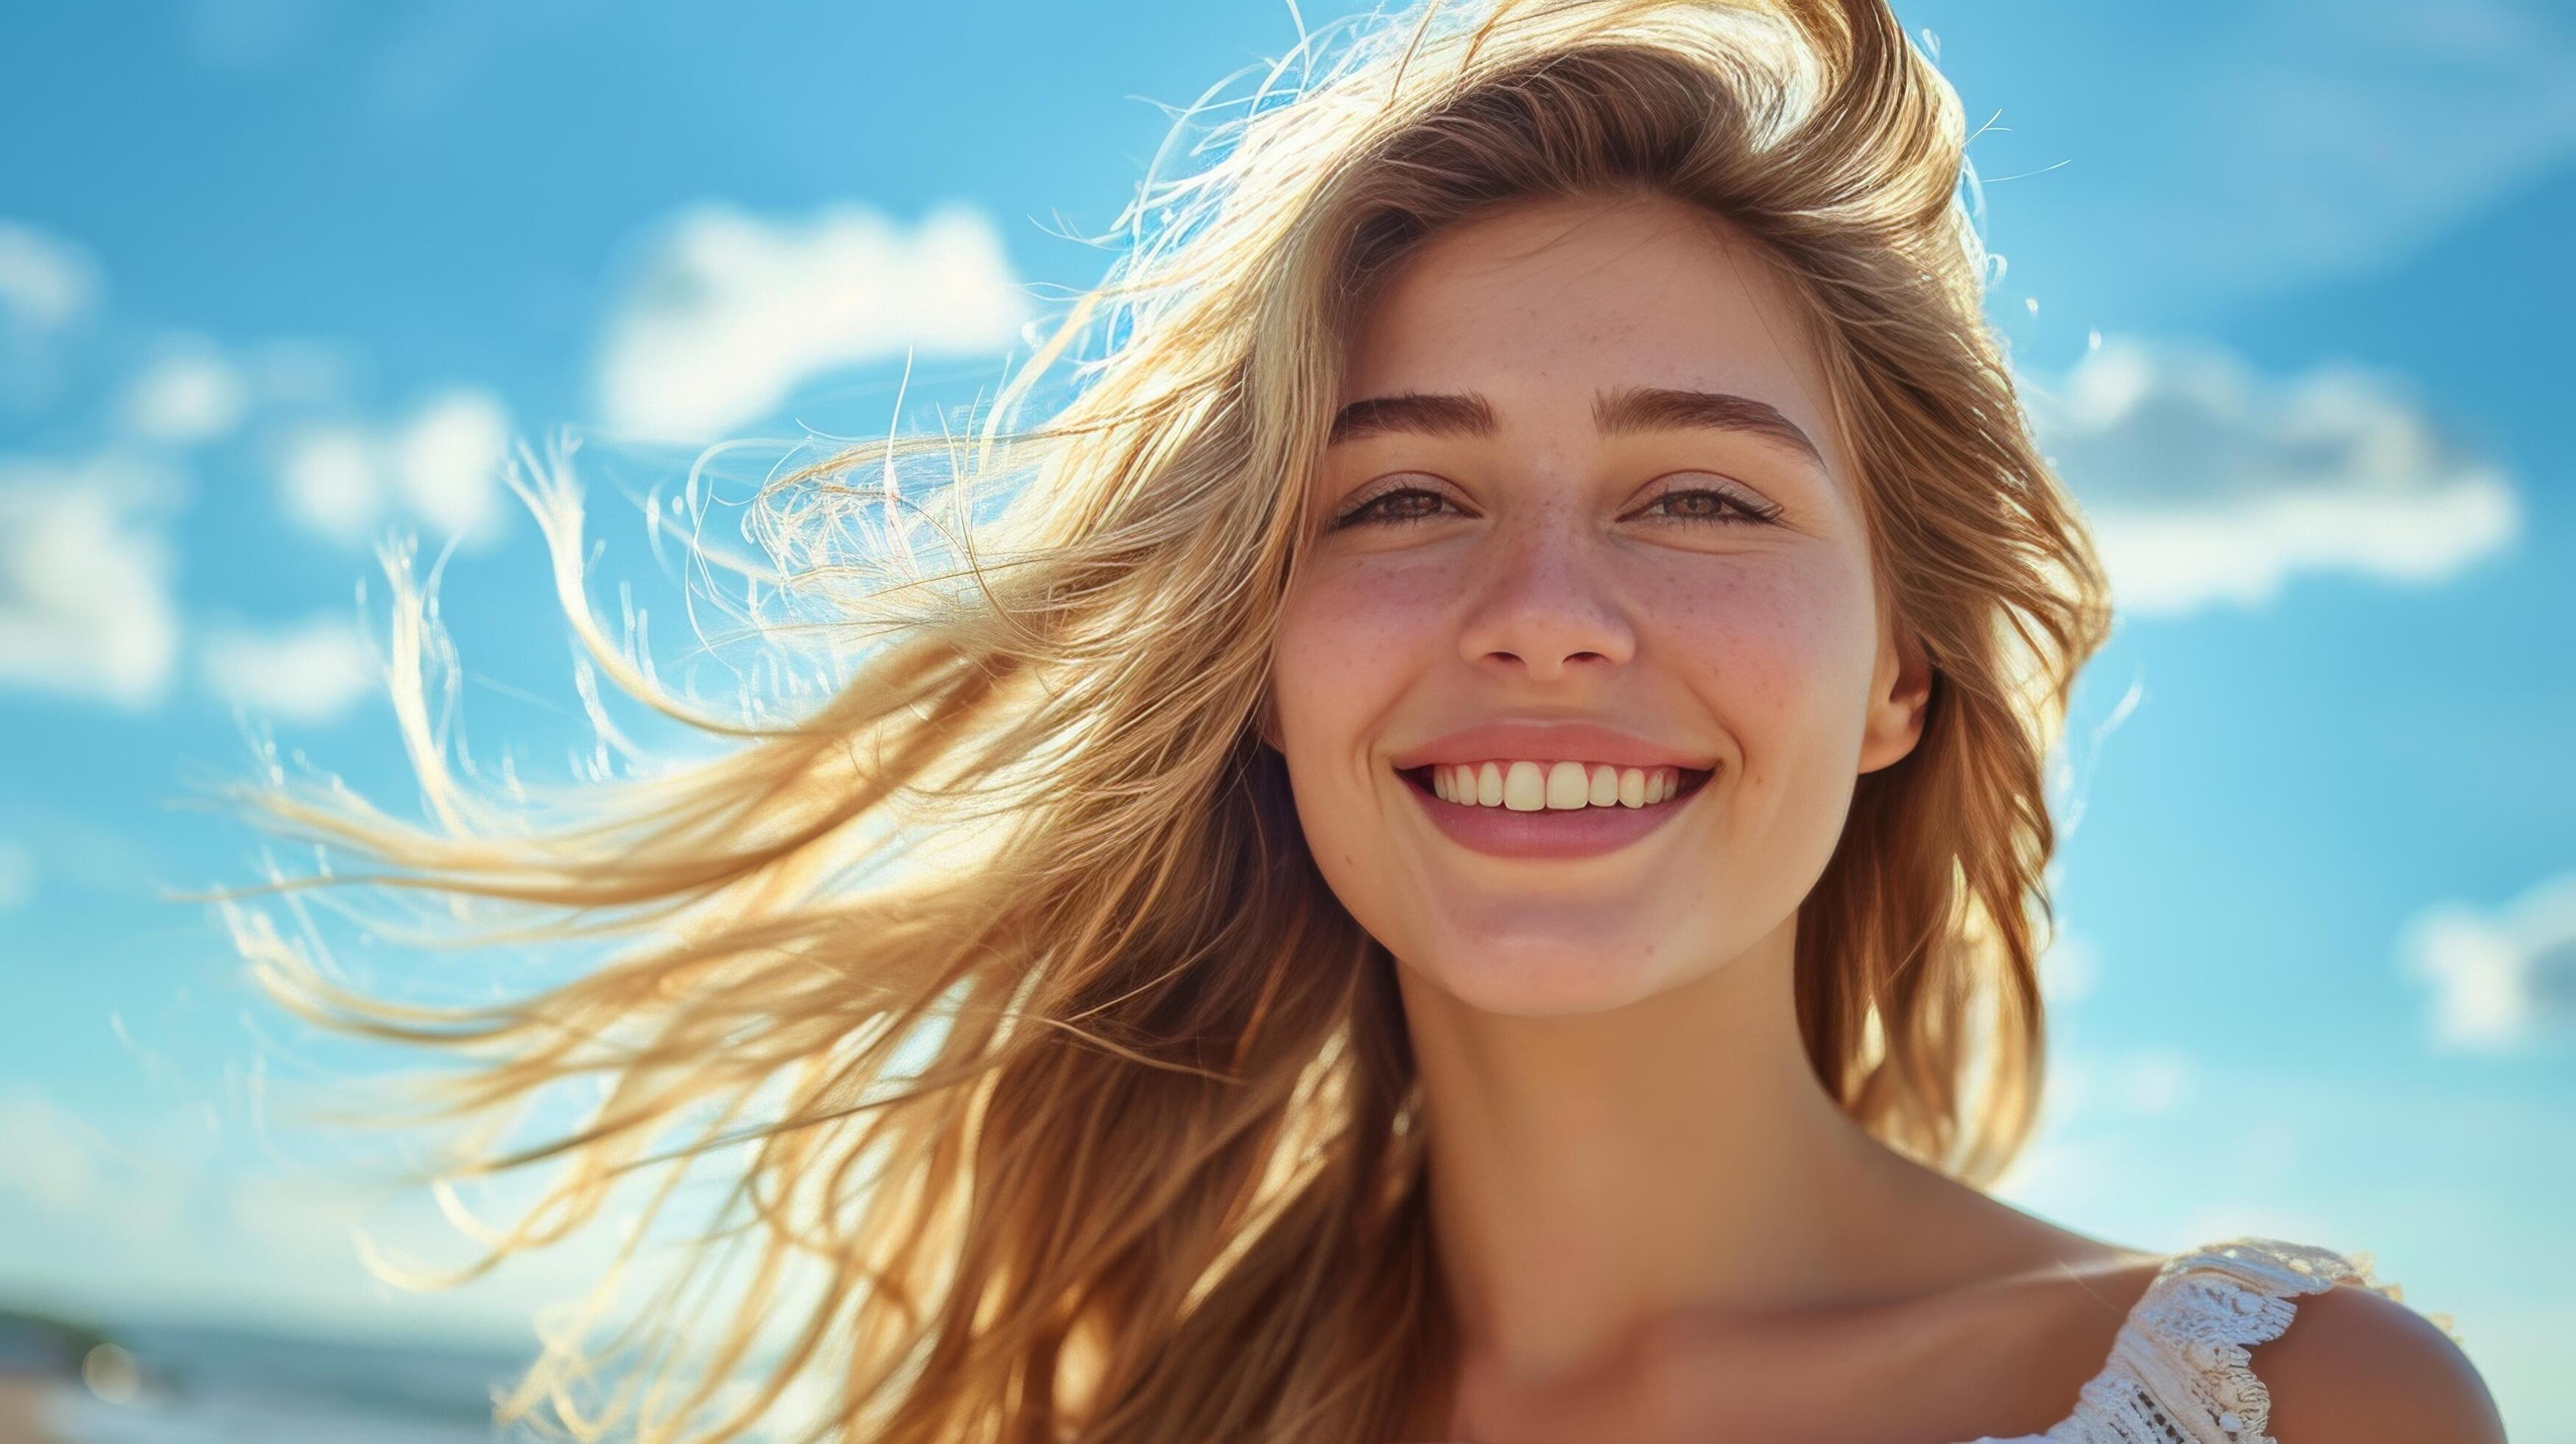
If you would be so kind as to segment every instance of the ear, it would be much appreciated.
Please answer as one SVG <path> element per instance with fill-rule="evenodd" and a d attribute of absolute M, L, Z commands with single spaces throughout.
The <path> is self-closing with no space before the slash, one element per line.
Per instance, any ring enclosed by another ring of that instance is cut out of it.
<path fill-rule="evenodd" d="M 1913 635 L 1892 624 L 1882 628 L 1879 651 L 1873 674 L 1858 771 L 1865 774 L 1885 768 L 1910 754 L 1920 740 L 1935 672 L 1919 641 Z"/>

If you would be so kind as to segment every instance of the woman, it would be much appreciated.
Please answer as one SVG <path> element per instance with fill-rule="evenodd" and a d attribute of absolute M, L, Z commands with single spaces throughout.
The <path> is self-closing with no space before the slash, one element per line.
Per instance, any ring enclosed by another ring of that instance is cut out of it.
<path fill-rule="evenodd" d="M 494 1119 L 564 1079 L 600 1078 L 596 1116 L 542 1145 L 487 1149 L 465 1172 L 560 1162 L 554 1187 L 492 1256 L 558 1237 L 592 1216 L 621 1172 L 746 1144 L 737 1218 L 760 1248 L 708 1370 L 652 1437 L 726 1439 L 795 1380 L 821 1387 L 832 1437 L 872 1440 L 2350 1441 L 2502 1438 L 2490 1401 L 2457 1345 L 2352 1255 L 2268 1239 L 2156 1256 L 2047 1224 L 1984 1192 L 2029 1133 L 2042 1071 L 2037 959 L 2053 833 L 2041 781 L 2074 675 L 2108 629 L 2103 579 L 2080 519 L 2035 449 L 1980 305 L 1985 259 L 1959 199 L 1964 143 L 1956 100 L 1880 2 L 1594 3 L 1447 8 L 1361 31 L 1296 89 L 1264 89 L 1193 176 L 1148 181 L 1131 251 L 1005 394 L 1015 415 L 1045 369 L 1094 340 L 1073 397 L 1037 425 L 990 428 L 959 476 L 1022 483 L 968 566 L 846 593 L 845 523 L 903 518 L 913 442 L 854 449 L 781 484 L 774 549 L 833 602 L 835 633 L 883 639 L 829 701 L 793 727 L 725 724 L 639 676 L 580 602 L 580 516 L 568 483 L 534 496 L 583 636 L 628 689 L 745 745 L 716 761 L 599 791 L 590 817 L 533 827 L 454 785 L 408 666 L 402 708 L 440 826 L 416 831 L 315 788 L 255 795 L 286 826 L 391 864 L 406 885 L 562 911 L 557 931 L 637 941 L 585 975 L 505 1006 L 443 1015 L 345 992 L 244 912 L 237 932 L 279 997 L 333 1025 L 487 1054 L 445 1106 Z M 783 1315 L 785 1352 L 739 1409 L 704 1409 Z M 420 596 L 403 590 L 399 642 L 423 644 Z M 511 1406 L 570 1372 L 569 1345 Z"/>

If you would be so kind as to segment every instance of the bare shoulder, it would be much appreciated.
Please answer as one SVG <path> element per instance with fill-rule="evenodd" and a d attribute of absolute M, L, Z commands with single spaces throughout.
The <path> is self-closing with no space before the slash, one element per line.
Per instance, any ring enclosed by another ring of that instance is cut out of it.
<path fill-rule="evenodd" d="M 2278 1444 L 2395 1444 L 2437 1439 L 2467 1444 L 2504 1444 L 2505 1437 L 2494 1401 L 2471 1361 L 2443 1329 L 2406 1304 L 2363 1287 L 2346 1285 L 2298 1298 L 2290 1326 L 2280 1337 L 2253 1348 L 2250 1363 L 2272 1397 L 2271 1432 Z"/>

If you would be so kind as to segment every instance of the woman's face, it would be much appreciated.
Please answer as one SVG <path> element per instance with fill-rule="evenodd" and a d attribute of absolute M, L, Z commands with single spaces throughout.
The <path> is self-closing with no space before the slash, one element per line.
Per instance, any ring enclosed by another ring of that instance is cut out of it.
<path fill-rule="evenodd" d="M 1780 276 L 1749 244 L 1679 202 L 1526 201 L 1434 235 L 1377 289 L 1353 337 L 1333 443 L 1313 484 L 1314 527 L 1276 646 L 1270 740 L 1283 753 L 1312 855 L 1342 902 L 1408 968 L 1472 1006 L 1519 1015 L 1611 1008 L 1707 974 L 1786 926 L 1832 855 L 1858 775 L 1898 760 L 1918 737 L 1925 679 L 1878 618 L 1855 474 L 1832 426 L 1823 372 Z M 1652 802 L 1667 775 L 1679 795 Z"/>

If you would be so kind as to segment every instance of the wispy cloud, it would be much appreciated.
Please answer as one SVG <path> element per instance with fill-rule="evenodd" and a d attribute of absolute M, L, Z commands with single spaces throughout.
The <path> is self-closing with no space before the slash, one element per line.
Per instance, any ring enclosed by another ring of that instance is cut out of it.
<path fill-rule="evenodd" d="M 200 337 L 174 337 L 128 381 L 119 410 L 122 427 L 140 439 L 169 446 L 191 446 L 216 440 L 232 432 L 244 420 L 253 399 L 252 381 L 242 368 L 211 343 Z"/>
<path fill-rule="evenodd" d="M 2451 1051 L 2509 1051 L 2576 1019 L 2576 874 L 2568 874 L 2536 886 L 2492 914 L 2451 902 L 2419 912 L 2402 930 L 2399 949 L 2402 968 L 2411 976 L 2432 986 L 2427 1032 L 2436 1047 Z"/>
<path fill-rule="evenodd" d="M 2051 1004 L 2072 1004 L 2091 994 L 2097 985 L 2100 972 L 2099 952 L 2082 936 L 2060 929 L 2038 963 L 2039 982 L 2045 1001 Z"/>
<path fill-rule="evenodd" d="M 103 272 L 87 250 L 70 239 L 25 222 L 0 217 L 0 408 L 35 411 L 54 402 L 62 388 L 60 357 L 67 337 L 78 334 L 98 311 L 105 288 Z"/>
<path fill-rule="evenodd" d="M 406 521 L 477 546 L 497 538 L 509 521 L 501 475 L 511 437 L 509 414 L 488 390 L 456 385 L 382 420 L 356 419 L 345 350 L 322 342 L 278 340 L 234 346 L 188 331 L 125 342 L 84 428 L 104 440 L 84 456 L 0 456 L 0 683 L 146 709 L 166 698 L 191 631 L 174 594 L 180 555 L 173 523 L 192 490 L 185 467 L 239 465 L 250 457 L 219 444 L 244 436 L 266 449 L 283 511 L 304 529 L 341 545 L 364 546 L 386 522 Z M 196 669 L 209 690 L 243 707 L 293 722 L 322 723 L 341 715 L 369 689 L 375 666 L 354 624 L 317 617 L 280 627 L 217 624 L 195 641 Z M 35 380 L 54 381 L 45 352 L 6 347 L 86 325 L 102 287 L 95 264 L 73 243 L 0 220 L 0 391 L 13 359 L 33 362 Z"/>
<path fill-rule="evenodd" d="M 497 397 L 479 388 L 459 387 L 434 396 L 407 413 L 380 424 L 345 419 L 304 423 L 285 432 L 277 468 L 280 503 L 289 517 L 310 532 L 343 545 L 364 546 L 387 521 L 407 518 L 443 536 L 462 536 L 469 546 L 494 541 L 506 526 L 502 473 L 511 436 L 509 415 Z"/>
<path fill-rule="evenodd" d="M 2157 1047 L 2105 1053 L 2074 1050 L 2051 1060 L 2048 1086 L 2051 1103 L 2060 1116 L 2158 1117 L 2171 1113 L 2196 1096 L 2203 1069 L 2191 1055 L 2172 1048 Z"/>
<path fill-rule="evenodd" d="M 319 724 L 337 720 L 374 689 L 380 669 L 366 639 L 353 620 L 336 614 L 321 614 L 275 629 L 228 623 L 207 628 L 199 661 L 206 684 L 217 694 L 250 711 L 295 722 Z"/>
<path fill-rule="evenodd" d="M 68 1210 L 89 1202 L 99 1185 L 105 1150 L 93 1130 L 54 1102 L 49 1093 L 21 1084 L 0 1095 L 0 1155 L 11 1159 L 10 1168 L 0 1171 L 0 1187 L 52 1208 Z"/>
<path fill-rule="evenodd" d="M 2120 607 L 2130 613 L 2182 613 L 2217 604 L 2258 606 L 2273 600 L 2298 574 L 2339 572 L 2416 585 L 2441 581 L 2508 545 L 2519 533 L 2523 515 L 2514 485 L 2499 465 L 2449 436 L 2398 379 L 2349 367 L 2328 365 L 2285 380 L 2266 379 L 2217 349 L 2113 341 L 2088 354 L 2054 394 L 2035 387 L 2030 408 L 2047 448 L 2095 524 Z"/>
<path fill-rule="evenodd" d="M 32 330 L 59 329 L 84 319 L 97 303 L 104 286 L 98 266 L 85 250 L 69 239 L 23 222 L 0 218 L 0 324 Z"/>
<path fill-rule="evenodd" d="M 136 709 L 156 704 L 167 690 L 179 649 L 180 617 L 172 592 L 177 559 L 160 523 L 184 497 L 185 480 L 168 466 L 145 456 L 110 451 L 74 463 L 27 457 L 0 458 L 0 682 L 97 699 Z"/>
<path fill-rule="evenodd" d="M 642 439 L 701 442 L 772 414 L 807 379 L 836 368 L 901 356 L 909 348 L 928 353 L 997 354 L 1013 343 L 1029 310 L 993 225 L 979 213 L 957 207 L 933 212 L 911 230 L 874 211 L 848 206 L 829 208 L 805 221 L 769 220 L 712 202 L 685 211 L 664 225 L 606 332 L 596 364 L 597 402 L 608 427 Z"/>
<path fill-rule="evenodd" d="M 35 896 L 36 876 L 33 853 L 25 844 L 14 839 L 0 839 L 0 913 L 7 913 L 25 906 Z"/>
<path fill-rule="evenodd" d="M 190 0 L 182 13 L 178 30 L 192 56 L 202 63 L 221 68 L 256 68 L 292 57 L 312 40 L 324 8 L 316 0 Z"/>
<path fill-rule="evenodd" d="M 2101 27 L 2127 51 L 2114 63 L 2086 70 L 2095 113 L 2123 118 L 2118 134 L 2095 130 L 2034 152 L 2096 170 L 2097 179 L 2062 178 L 2083 191 L 2082 235 L 2104 237 L 2119 268 L 2108 280 L 2139 297 L 2189 297 L 2198 304 L 2364 273 L 2403 255 L 2576 153 L 2576 24 L 2555 0 L 2453 0 L 2436 6 L 2395 0 L 2272 0 L 2272 4 L 2194 7 L 2153 28 L 2122 21 Z"/>

